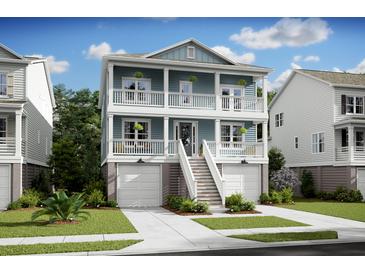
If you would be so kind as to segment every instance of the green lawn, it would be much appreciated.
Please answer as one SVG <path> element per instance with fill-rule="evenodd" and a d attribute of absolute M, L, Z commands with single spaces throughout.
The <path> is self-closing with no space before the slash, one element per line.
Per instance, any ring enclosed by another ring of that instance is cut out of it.
<path fill-rule="evenodd" d="M 281 207 L 297 210 L 316 213 L 348 219 L 365 222 L 365 203 L 343 203 L 332 201 L 324 201 L 316 199 L 296 199 L 295 205 L 278 205 Z"/>
<path fill-rule="evenodd" d="M 211 218 L 194 218 L 193 220 L 211 229 L 217 230 L 224 229 L 244 229 L 255 228 L 276 227 L 280 227 L 303 226 L 307 226 L 309 225 L 298 222 L 286 219 L 273 216 L 256 216 L 252 217 L 233 217 Z"/>
<path fill-rule="evenodd" d="M 266 242 L 274 242 L 293 241 L 316 240 L 335 239 L 339 238 L 336 231 L 320 231 L 316 232 L 301 232 L 279 233 L 268 233 L 245 235 L 233 235 L 228 237 L 255 241 Z"/>
<path fill-rule="evenodd" d="M 137 231 L 125 216 L 119 209 L 87 209 L 91 216 L 85 221 L 83 221 L 78 224 L 48 224 L 47 217 L 41 218 L 35 222 L 30 221 L 33 210 L 16 210 L 0 213 L 0 238 L 19 237 L 25 237 L 67 235 L 105 234 L 120 233 L 132 233 Z"/>
<path fill-rule="evenodd" d="M 140 242 L 140 240 L 121 240 L 117 241 L 109 241 L 89 242 L 67 243 L 45 244 L 19 245 L 0 246 L 0 256 L 2 256 L 32 254 L 60 253 L 73 252 L 99 251 L 110 250 L 119 250 L 134 244 Z"/>

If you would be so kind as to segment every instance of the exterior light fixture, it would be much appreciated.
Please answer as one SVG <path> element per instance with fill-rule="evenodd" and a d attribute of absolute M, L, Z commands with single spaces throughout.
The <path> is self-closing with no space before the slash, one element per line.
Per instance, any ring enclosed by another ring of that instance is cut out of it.
<path fill-rule="evenodd" d="M 144 163 L 146 162 L 141 159 L 143 158 L 141 158 L 136 162 L 139 163 Z"/>
<path fill-rule="evenodd" d="M 247 159 L 243 159 L 242 161 L 241 159 L 241 164 L 245 165 L 249 163 L 245 160 Z"/>

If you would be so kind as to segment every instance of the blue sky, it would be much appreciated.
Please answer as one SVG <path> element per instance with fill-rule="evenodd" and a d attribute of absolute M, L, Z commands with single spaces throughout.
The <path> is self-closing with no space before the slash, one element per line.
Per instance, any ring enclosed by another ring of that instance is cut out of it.
<path fill-rule="evenodd" d="M 100 68 L 100 61 L 98 57 L 101 53 L 120 51 L 120 52 L 137 53 L 151 52 L 190 37 L 194 37 L 210 47 L 218 49 L 225 54 L 240 61 L 249 62 L 256 65 L 271 67 L 275 70 L 269 77 L 272 87 L 277 88 L 285 79 L 292 68 L 300 67 L 309 69 L 332 70 L 342 70 L 365 73 L 365 19 L 358 18 L 236 18 L 81 18 L 0 18 L 0 32 L 1 42 L 21 54 L 26 55 L 38 54 L 49 58 L 52 69 L 52 80 L 54 84 L 62 83 L 71 89 L 89 88 L 94 90 L 99 88 Z"/>

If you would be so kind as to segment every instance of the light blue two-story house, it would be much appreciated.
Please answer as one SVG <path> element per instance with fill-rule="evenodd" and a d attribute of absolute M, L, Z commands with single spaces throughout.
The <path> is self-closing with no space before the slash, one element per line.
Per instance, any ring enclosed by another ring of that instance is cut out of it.
<path fill-rule="evenodd" d="M 268 115 L 267 108 L 267 89 L 266 78 L 271 69 L 262 67 L 238 63 L 218 53 L 194 39 L 189 39 L 148 54 L 112 54 L 104 56 L 102 64 L 99 107 L 102 111 L 102 140 L 101 144 L 102 170 L 106 180 L 108 199 L 116 199 L 120 207 L 133 206 L 161 206 L 168 194 L 187 196 L 216 205 L 223 204 L 225 196 L 239 191 L 248 199 L 257 201 L 261 193 L 267 191 L 268 185 L 267 130 Z M 258 96 L 257 91 L 258 85 L 262 87 L 262 96 Z M 257 127 L 262 128 L 262 134 L 258 135 Z"/>

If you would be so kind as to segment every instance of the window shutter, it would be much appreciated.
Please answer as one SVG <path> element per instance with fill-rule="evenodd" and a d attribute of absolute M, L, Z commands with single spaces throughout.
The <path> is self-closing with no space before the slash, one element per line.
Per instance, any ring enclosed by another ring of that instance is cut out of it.
<path fill-rule="evenodd" d="M 346 95 L 341 95 L 341 114 L 346 114 Z"/>
<path fill-rule="evenodd" d="M 7 94 L 9 97 L 13 97 L 13 81 L 14 77 L 13 74 L 9 73 L 8 75 L 7 73 Z"/>

